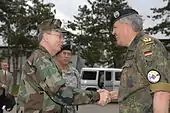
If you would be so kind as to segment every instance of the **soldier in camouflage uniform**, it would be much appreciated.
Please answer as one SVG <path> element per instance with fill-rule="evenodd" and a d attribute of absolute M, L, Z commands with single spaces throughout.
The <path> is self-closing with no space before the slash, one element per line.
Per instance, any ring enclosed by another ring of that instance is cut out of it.
<path fill-rule="evenodd" d="M 39 27 L 39 41 L 40 41 L 39 45 L 40 45 L 31 55 L 27 60 L 23 68 L 22 72 L 22 76 L 19 90 L 18 95 L 18 107 L 17 112 L 20 113 L 24 113 L 22 112 L 29 113 L 65 113 L 65 106 L 71 105 L 75 105 L 93 103 L 97 102 L 101 105 L 105 105 L 105 102 L 110 102 L 109 92 L 105 90 L 104 92 L 85 91 L 80 89 L 71 87 L 71 86 L 67 87 L 65 86 L 65 82 L 63 78 L 62 77 L 60 69 L 56 66 L 55 60 L 53 56 L 55 56 L 57 52 L 59 52 L 63 43 L 63 39 L 60 26 L 61 26 L 61 21 L 54 19 L 47 19 L 42 22 Z"/>
<path fill-rule="evenodd" d="M 119 101 L 120 113 L 168 113 L 169 104 L 170 96 L 170 58 L 168 57 L 168 53 L 162 43 L 158 40 L 148 35 L 143 32 L 143 21 L 141 17 L 138 12 L 132 9 L 125 9 L 118 11 L 114 12 L 113 16 L 111 21 L 113 26 L 113 30 L 112 34 L 116 37 L 118 45 L 128 47 L 126 57 L 126 61 L 123 67 L 123 71 L 122 73 L 120 86 L 118 95 Z"/>
<path fill-rule="evenodd" d="M 63 79 L 67 80 L 66 81 L 66 86 L 70 86 L 78 88 L 80 88 L 80 75 L 78 71 L 70 64 L 72 55 L 72 51 L 71 46 L 70 44 L 66 44 L 62 46 L 61 51 L 56 54 L 56 63 L 58 67 L 62 70 L 62 75 Z M 70 113 L 76 113 L 76 112 L 78 108 L 78 106 L 67 106 L 67 112 Z"/>

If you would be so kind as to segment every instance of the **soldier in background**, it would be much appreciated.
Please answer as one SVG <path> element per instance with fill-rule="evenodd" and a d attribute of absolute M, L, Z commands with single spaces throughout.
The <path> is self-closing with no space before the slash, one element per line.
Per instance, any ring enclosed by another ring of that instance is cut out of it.
<path fill-rule="evenodd" d="M 109 92 L 105 90 L 101 92 L 89 91 L 82 90 L 78 88 L 75 88 L 70 86 L 66 86 L 66 82 L 65 81 L 62 77 L 62 73 L 60 69 L 56 65 L 54 57 L 56 53 L 60 51 L 63 43 L 62 30 L 60 27 L 61 25 L 61 21 L 54 19 L 47 19 L 42 22 L 39 27 L 39 32 L 40 30 L 39 37 L 39 46 L 31 55 L 27 60 L 25 66 L 23 67 L 23 71 L 22 78 L 18 94 L 18 112 L 21 113 L 25 112 L 26 113 L 67 113 L 66 106 L 71 105 L 76 105 L 94 103 L 98 102 L 98 104 L 103 105 L 111 101 L 110 94 Z"/>
<path fill-rule="evenodd" d="M 63 80 L 64 78 L 66 81 L 66 86 L 71 86 L 76 88 L 80 88 L 81 83 L 80 85 L 81 78 L 80 80 L 80 75 L 76 68 L 73 67 L 70 62 L 71 62 L 72 54 L 72 50 L 71 45 L 67 44 L 66 44 L 62 46 L 61 51 L 56 54 L 56 65 L 61 69 L 62 73 Z M 70 113 L 76 113 L 77 109 L 78 111 L 78 106 L 67 106 L 66 109 L 67 107 L 67 112 Z"/>
<path fill-rule="evenodd" d="M 112 17 L 111 23 L 113 28 L 112 34 L 115 35 L 118 45 L 128 47 L 126 55 L 126 61 L 123 67 L 118 96 L 119 100 L 119 106 L 120 108 L 119 113 L 168 113 L 169 103 L 170 99 L 170 61 L 168 53 L 163 45 L 159 40 L 152 37 L 148 35 L 143 32 L 143 21 L 141 17 L 138 12 L 133 9 L 123 9 L 125 10 L 115 11 Z"/>

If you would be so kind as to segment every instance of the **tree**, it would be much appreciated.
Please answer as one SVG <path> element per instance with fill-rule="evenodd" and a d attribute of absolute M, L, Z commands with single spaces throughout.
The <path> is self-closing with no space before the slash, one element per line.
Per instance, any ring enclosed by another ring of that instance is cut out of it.
<path fill-rule="evenodd" d="M 170 0 L 164 0 L 162 1 L 167 2 L 167 5 L 162 7 L 163 8 L 151 8 L 151 9 L 155 15 L 153 16 L 148 16 L 148 17 L 153 19 L 154 20 L 160 20 L 161 22 L 154 26 L 155 27 L 149 28 L 146 30 L 148 31 L 152 34 L 157 34 L 159 32 L 163 34 L 165 34 L 165 36 L 170 36 Z"/>
<path fill-rule="evenodd" d="M 55 10 L 53 11 L 52 9 L 54 6 L 55 5 L 50 3 L 46 4 L 42 1 L 36 0 L 29 0 L 29 2 L 26 0 L 1 0 L 0 3 L 0 22 L 1 20 L 0 29 L 0 34 L 2 37 L 4 41 L 4 42 L 8 44 L 8 58 L 10 62 L 11 57 L 12 55 L 14 74 L 14 78 L 17 73 L 17 71 L 19 68 L 21 73 L 22 63 L 21 61 L 20 68 L 18 64 L 19 58 L 23 58 L 20 56 L 26 55 L 31 48 L 31 50 L 33 49 L 37 46 L 38 42 L 38 38 L 37 37 L 38 33 L 37 28 L 38 30 L 38 26 L 42 20 L 50 18 L 54 18 Z M 19 60 L 22 61 L 22 59 Z"/>
<path fill-rule="evenodd" d="M 69 25 L 72 29 L 76 29 L 81 32 L 79 34 L 75 39 L 73 42 L 77 44 L 76 48 L 80 53 L 82 58 L 83 57 L 87 62 L 88 66 L 92 67 L 97 64 L 99 66 L 109 65 L 114 63 L 114 65 L 119 64 L 121 60 L 122 62 L 122 57 L 121 53 L 123 53 L 125 49 L 120 49 L 120 47 L 117 47 L 113 38 L 113 37 L 110 32 L 111 30 L 110 19 L 113 12 L 119 9 L 125 8 L 128 7 L 127 3 L 123 0 L 96 0 L 92 2 L 93 1 L 88 0 L 89 5 L 79 6 L 78 12 L 79 10 L 78 16 L 74 16 L 75 19 L 74 22 Z M 115 67 L 119 67 L 121 66 L 117 66 Z"/>

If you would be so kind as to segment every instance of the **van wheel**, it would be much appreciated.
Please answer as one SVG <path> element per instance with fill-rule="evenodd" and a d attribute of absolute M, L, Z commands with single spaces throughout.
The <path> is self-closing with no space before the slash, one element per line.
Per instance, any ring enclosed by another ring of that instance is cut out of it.
<path fill-rule="evenodd" d="M 97 89 L 95 88 L 88 88 L 85 90 L 93 91 L 97 91 Z"/>

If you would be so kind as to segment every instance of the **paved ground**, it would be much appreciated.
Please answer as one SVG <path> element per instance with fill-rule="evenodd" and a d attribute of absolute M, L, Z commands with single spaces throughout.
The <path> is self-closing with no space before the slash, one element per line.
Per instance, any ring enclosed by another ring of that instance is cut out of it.
<path fill-rule="evenodd" d="M 81 105 L 79 108 L 79 109 L 78 113 L 119 113 L 118 106 L 117 104 L 109 104 L 103 107 L 101 107 L 97 105 Z M 14 110 L 10 112 L 10 113 L 16 113 L 15 110 L 14 108 Z M 5 113 L 9 113 L 9 112 L 3 112 Z"/>
<path fill-rule="evenodd" d="M 103 107 L 101 107 L 97 105 L 86 105 L 80 106 L 80 108 L 78 112 L 79 113 L 119 113 L 118 104 L 109 104 Z"/>

